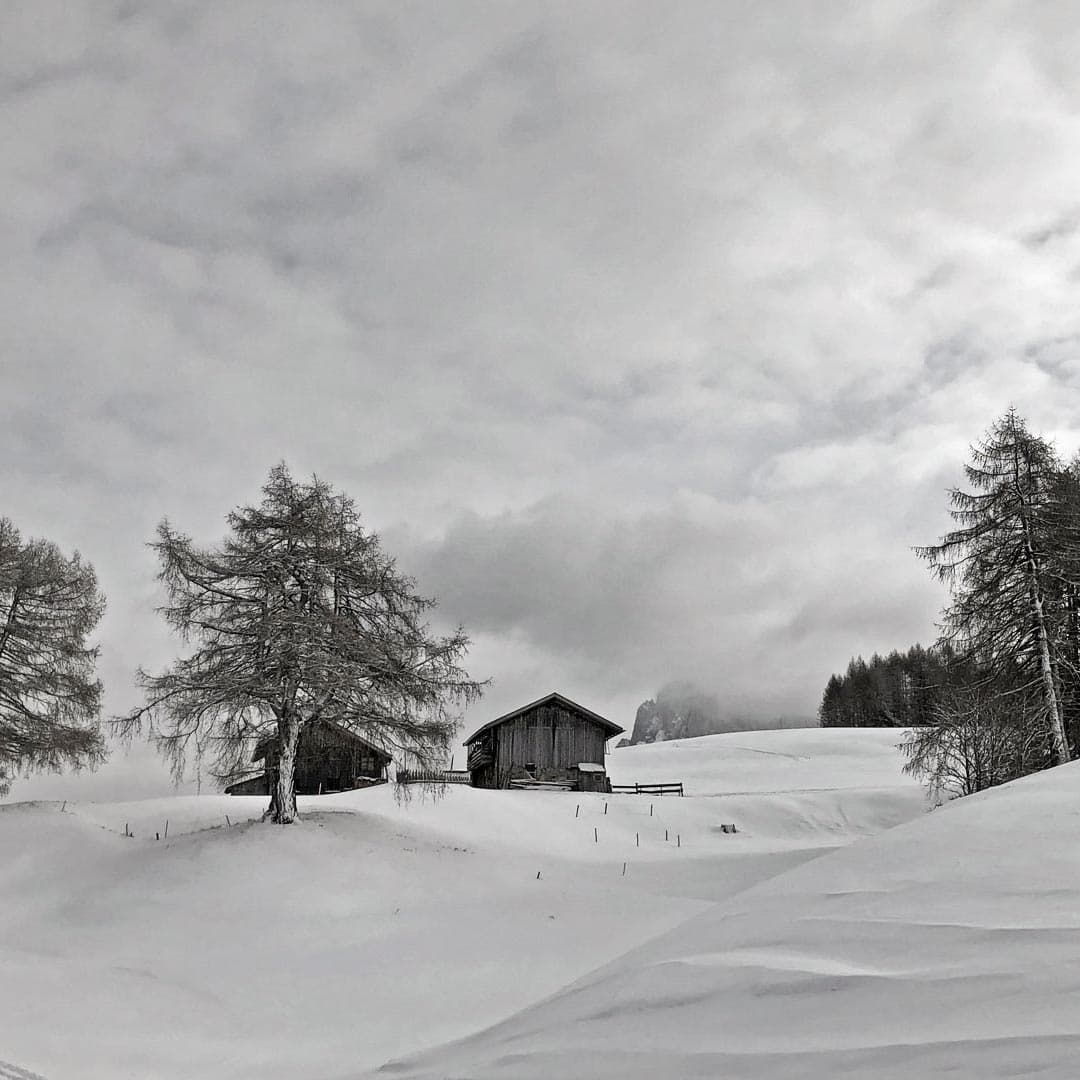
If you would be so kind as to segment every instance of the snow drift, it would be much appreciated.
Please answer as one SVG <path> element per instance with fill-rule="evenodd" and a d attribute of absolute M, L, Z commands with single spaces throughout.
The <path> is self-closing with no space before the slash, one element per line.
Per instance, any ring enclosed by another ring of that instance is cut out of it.
<path fill-rule="evenodd" d="M 541 1079 L 562 1074 L 594 1078 L 715 1077 L 752 1080 L 850 1076 L 858 1078 L 1076 1076 L 1080 1036 L 1080 852 L 1075 841 L 1080 762 L 951 804 L 930 815 L 796 868 L 741 893 L 510 1020 L 453 1046 L 387 1067 L 380 1075 L 404 1078 Z"/>
<path fill-rule="evenodd" d="M 896 731 L 807 730 L 717 736 L 617 751 L 608 760 L 616 782 L 683 779 L 689 796 L 683 799 L 449 789 L 443 799 L 397 802 L 390 787 L 301 800 L 304 822 L 284 829 L 255 823 L 266 800 L 209 796 L 110 804 L 8 804 L 0 807 L 0 970 L 0 1069 L 56 1079 L 245 1078 L 280 1072 L 315 1079 L 368 1072 L 391 1058 L 413 1057 L 403 1075 L 473 1075 L 474 1068 L 508 1076 L 545 1074 L 554 1054 L 574 1056 L 573 1076 L 620 1069 L 619 1054 L 645 1068 L 633 1011 L 644 1008 L 657 1054 L 666 1055 L 668 1021 L 676 1042 L 687 992 L 712 1000 L 714 910 L 726 898 L 830 850 L 925 813 L 923 794 L 899 769 Z M 427 1059 L 415 1057 L 425 1048 L 470 1035 L 502 1020 L 510 1025 Z M 786 923 L 787 964 L 818 946 Z M 640 948 L 681 925 L 685 935 Z M 745 945 L 741 972 L 751 972 L 753 955 Z M 760 910 L 787 910 L 773 897 Z M 761 924 L 762 942 L 776 936 Z"/>

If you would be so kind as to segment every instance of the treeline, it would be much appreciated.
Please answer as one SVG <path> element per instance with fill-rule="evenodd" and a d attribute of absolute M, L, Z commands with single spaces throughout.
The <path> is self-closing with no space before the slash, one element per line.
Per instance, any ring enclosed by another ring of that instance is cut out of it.
<path fill-rule="evenodd" d="M 966 680 L 967 670 L 948 643 L 927 649 L 918 643 L 903 653 L 895 650 L 883 657 L 875 653 L 868 662 L 861 655 L 852 659 L 843 675 L 833 674 L 828 680 L 818 712 L 819 722 L 824 727 L 894 726 L 906 728 L 931 724 L 949 689 Z"/>
<path fill-rule="evenodd" d="M 832 676 L 822 703 L 822 723 L 899 724 L 911 728 L 904 742 L 908 771 L 945 793 L 967 794 L 1070 759 L 1080 750 L 1080 458 L 1064 463 L 1049 442 L 1031 431 L 1012 409 L 990 428 L 964 467 L 966 486 L 952 491 L 950 513 L 956 526 L 936 544 L 915 550 L 950 591 L 941 622 L 944 633 L 934 648 L 852 663 L 844 677 Z"/>

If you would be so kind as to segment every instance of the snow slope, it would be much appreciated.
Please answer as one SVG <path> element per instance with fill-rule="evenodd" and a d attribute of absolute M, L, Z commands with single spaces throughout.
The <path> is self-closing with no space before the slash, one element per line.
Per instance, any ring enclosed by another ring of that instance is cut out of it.
<path fill-rule="evenodd" d="M 637 964 L 682 931 L 707 933 L 719 902 L 816 856 L 924 813 L 922 792 L 899 772 L 895 732 L 809 730 L 731 734 L 615 751 L 608 766 L 616 782 L 683 779 L 689 796 L 683 799 L 450 789 L 442 800 L 398 802 L 388 787 L 300 801 L 305 821 L 286 830 L 256 823 L 265 800 L 209 796 L 110 804 L 13 804 L 0 807 L 0 1074 L 34 1074 L 49 1078 L 239 1078 L 281 1073 L 302 1077 L 347 1076 L 504 1021 L 531 1024 L 529 1006 L 549 998 L 548 1008 L 577 1008 L 566 986 L 589 986 L 590 973 Z M 422 1075 L 443 1075 L 441 1058 L 415 1064 Z M 483 1039 L 450 1052 L 485 1054 Z"/>
<path fill-rule="evenodd" d="M 786 1078 L 1075 1077 L 1080 1042 L 1080 762 L 948 805 L 908 824 L 815 860 L 730 898 L 516 1017 L 460 1043 L 384 1069 L 382 1077 L 530 1080 L 562 1075 L 629 1080 L 660 1077 L 782 1080 Z"/>

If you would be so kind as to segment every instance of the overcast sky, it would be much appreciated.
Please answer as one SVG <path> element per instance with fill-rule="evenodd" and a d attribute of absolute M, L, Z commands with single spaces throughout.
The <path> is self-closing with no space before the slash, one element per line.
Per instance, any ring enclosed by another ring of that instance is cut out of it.
<path fill-rule="evenodd" d="M 161 666 L 176 648 L 152 608 L 160 600 L 146 543 L 162 515 L 206 542 L 221 538 L 227 510 L 256 499 L 269 467 L 281 459 L 348 492 L 399 563 L 472 636 L 471 673 L 494 681 L 466 728 L 555 688 L 629 728 L 636 705 L 670 679 L 692 678 L 740 713 L 813 715 L 826 679 L 853 655 L 931 641 L 943 594 L 910 550 L 948 528 L 945 489 L 959 482 L 967 447 L 1011 404 L 1070 455 L 1080 443 L 1080 20 L 1072 3 L 553 3 L 6 0 L 0 7 L 1 511 L 23 530 L 81 550 L 96 566 L 110 605 L 99 631 L 109 712 L 135 703 L 134 668 Z M 117 759 L 94 780 L 19 783 L 15 796 L 157 791 L 163 773 L 144 754 Z"/>

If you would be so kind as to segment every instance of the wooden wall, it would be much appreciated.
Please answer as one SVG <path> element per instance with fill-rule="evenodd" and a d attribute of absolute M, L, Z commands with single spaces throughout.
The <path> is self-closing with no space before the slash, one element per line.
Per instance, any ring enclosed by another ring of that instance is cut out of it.
<path fill-rule="evenodd" d="M 296 790 L 298 794 L 317 794 L 321 792 L 351 789 L 357 777 L 381 778 L 384 764 L 388 760 L 330 726 L 316 722 L 303 728 L 299 739 L 295 769 Z M 269 773 L 276 767 L 277 749 L 272 746 L 266 762 Z"/>
<path fill-rule="evenodd" d="M 475 784 L 485 787 L 506 787 L 510 780 L 530 775 L 541 780 L 578 779 L 577 764 L 585 761 L 604 765 L 606 731 L 600 724 L 554 703 L 537 707 L 507 721 L 481 736 L 490 746 L 492 762 L 477 772 Z"/>

